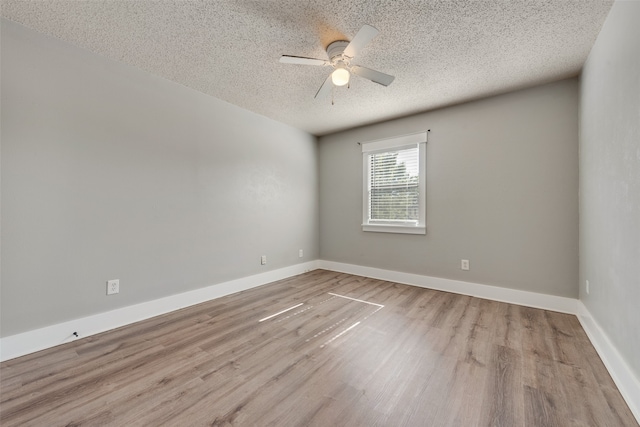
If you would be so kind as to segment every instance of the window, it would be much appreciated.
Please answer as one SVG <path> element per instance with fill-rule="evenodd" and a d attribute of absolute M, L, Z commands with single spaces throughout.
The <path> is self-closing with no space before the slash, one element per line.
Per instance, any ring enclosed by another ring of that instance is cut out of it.
<path fill-rule="evenodd" d="M 363 185 L 363 231 L 420 234 L 425 234 L 426 158 L 426 150 L 427 132 L 423 132 L 404 136 L 362 143 L 364 180 Z"/>

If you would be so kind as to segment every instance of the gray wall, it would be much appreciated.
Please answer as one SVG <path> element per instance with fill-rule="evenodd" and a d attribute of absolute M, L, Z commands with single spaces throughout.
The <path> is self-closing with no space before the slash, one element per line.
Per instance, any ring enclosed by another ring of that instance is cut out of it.
<path fill-rule="evenodd" d="M 319 141 L 320 169 L 320 255 L 322 259 L 431 276 L 455 279 L 567 297 L 578 297 L 578 83 L 576 78 L 422 114 L 321 137 Z M 358 142 L 405 134 L 431 128 L 427 148 L 427 236 L 361 232 L 362 206 L 362 159 Z M 460 261 L 470 259 L 471 271 L 460 270 Z"/>
<path fill-rule="evenodd" d="M 581 76 L 580 129 L 580 298 L 640 380 L 640 25 L 640 2 L 618 2 L 614 4 L 588 59 Z M 590 293 L 586 293 L 585 280 L 590 281 Z"/>
<path fill-rule="evenodd" d="M 318 258 L 318 214 L 317 143 L 315 137 L 186 88 L 38 34 L 3 19 L 2 24 L 2 160 L 2 230 L 1 335 L 6 336 L 28 330 Z M 121 294 L 106 297 L 105 280 L 120 278 Z M 268 255 L 268 265 L 261 266 L 259 260 L 262 253 Z M 299 248 L 305 249 L 305 258 L 297 258 Z"/>

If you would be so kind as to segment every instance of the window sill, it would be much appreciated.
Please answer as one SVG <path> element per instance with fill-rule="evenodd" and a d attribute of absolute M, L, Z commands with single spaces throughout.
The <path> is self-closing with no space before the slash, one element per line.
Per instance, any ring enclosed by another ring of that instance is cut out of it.
<path fill-rule="evenodd" d="M 362 230 L 366 232 L 380 232 L 387 233 L 410 234 L 417 234 L 426 235 L 426 226 L 402 225 L 362 224 Z"/>

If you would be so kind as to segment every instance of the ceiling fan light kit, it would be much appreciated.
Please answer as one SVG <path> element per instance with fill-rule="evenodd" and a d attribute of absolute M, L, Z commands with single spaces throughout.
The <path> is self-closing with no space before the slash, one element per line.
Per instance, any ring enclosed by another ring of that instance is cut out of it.
<path fill-rule="evenodd" d="M 286 55 L 281 56 L 280 63 L 321 66 L 330 66 L 335 69 L 327 78 L 316 94 L 314 98 L 322 98 L 330 92 L 333 86 L 343 86 L 348 84 L 352 73 L 384 86 L 389 86 L 395 77 L 375 70 L 352 64 L 352 61 L 360 50 L 370 42 L 378 33 L 377 29 L 369 25 L 364 25 L 358 32 L 351 42 L 341 40 L 333 42 L 327 46 L 326 50 L 329 60 L 325 60 L 314 58 Z"/>
<path fill-rule="evenodd" d="M 332 79 L 332 83 L 336 86 L 343 86 L 349 83 L 350 77 L 350 75 L 349 71 L 345 68 L 337 68 L 331 75 Z"/>

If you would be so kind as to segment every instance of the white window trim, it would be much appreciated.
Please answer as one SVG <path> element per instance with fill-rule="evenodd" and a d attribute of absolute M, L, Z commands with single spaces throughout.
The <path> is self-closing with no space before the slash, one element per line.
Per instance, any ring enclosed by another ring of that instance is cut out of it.
<path fill-rule="evenodd" d="M 366 232 L 376 232 L 410 234 L 426 234 L 426 154 L 427 132 L 421 132 L 412 134 L 361 143 L 362 150 L 363 172 L 363 202 L 362 207 L 363 213 L 362 230 Z M 419 193 L 419 220 L 416 222 L 408 222 L 404 223 L 399 222 L 387 223 L 380 221 L 373 222 L 369 221 L 369 206 L 370 168 L 369 154 L 373 154 L 393 150 L 399 150 L 405 148 L 415 147 L 418 146 L 419 155 L 419 174 L 420 178 L 418 187 Z"/>

